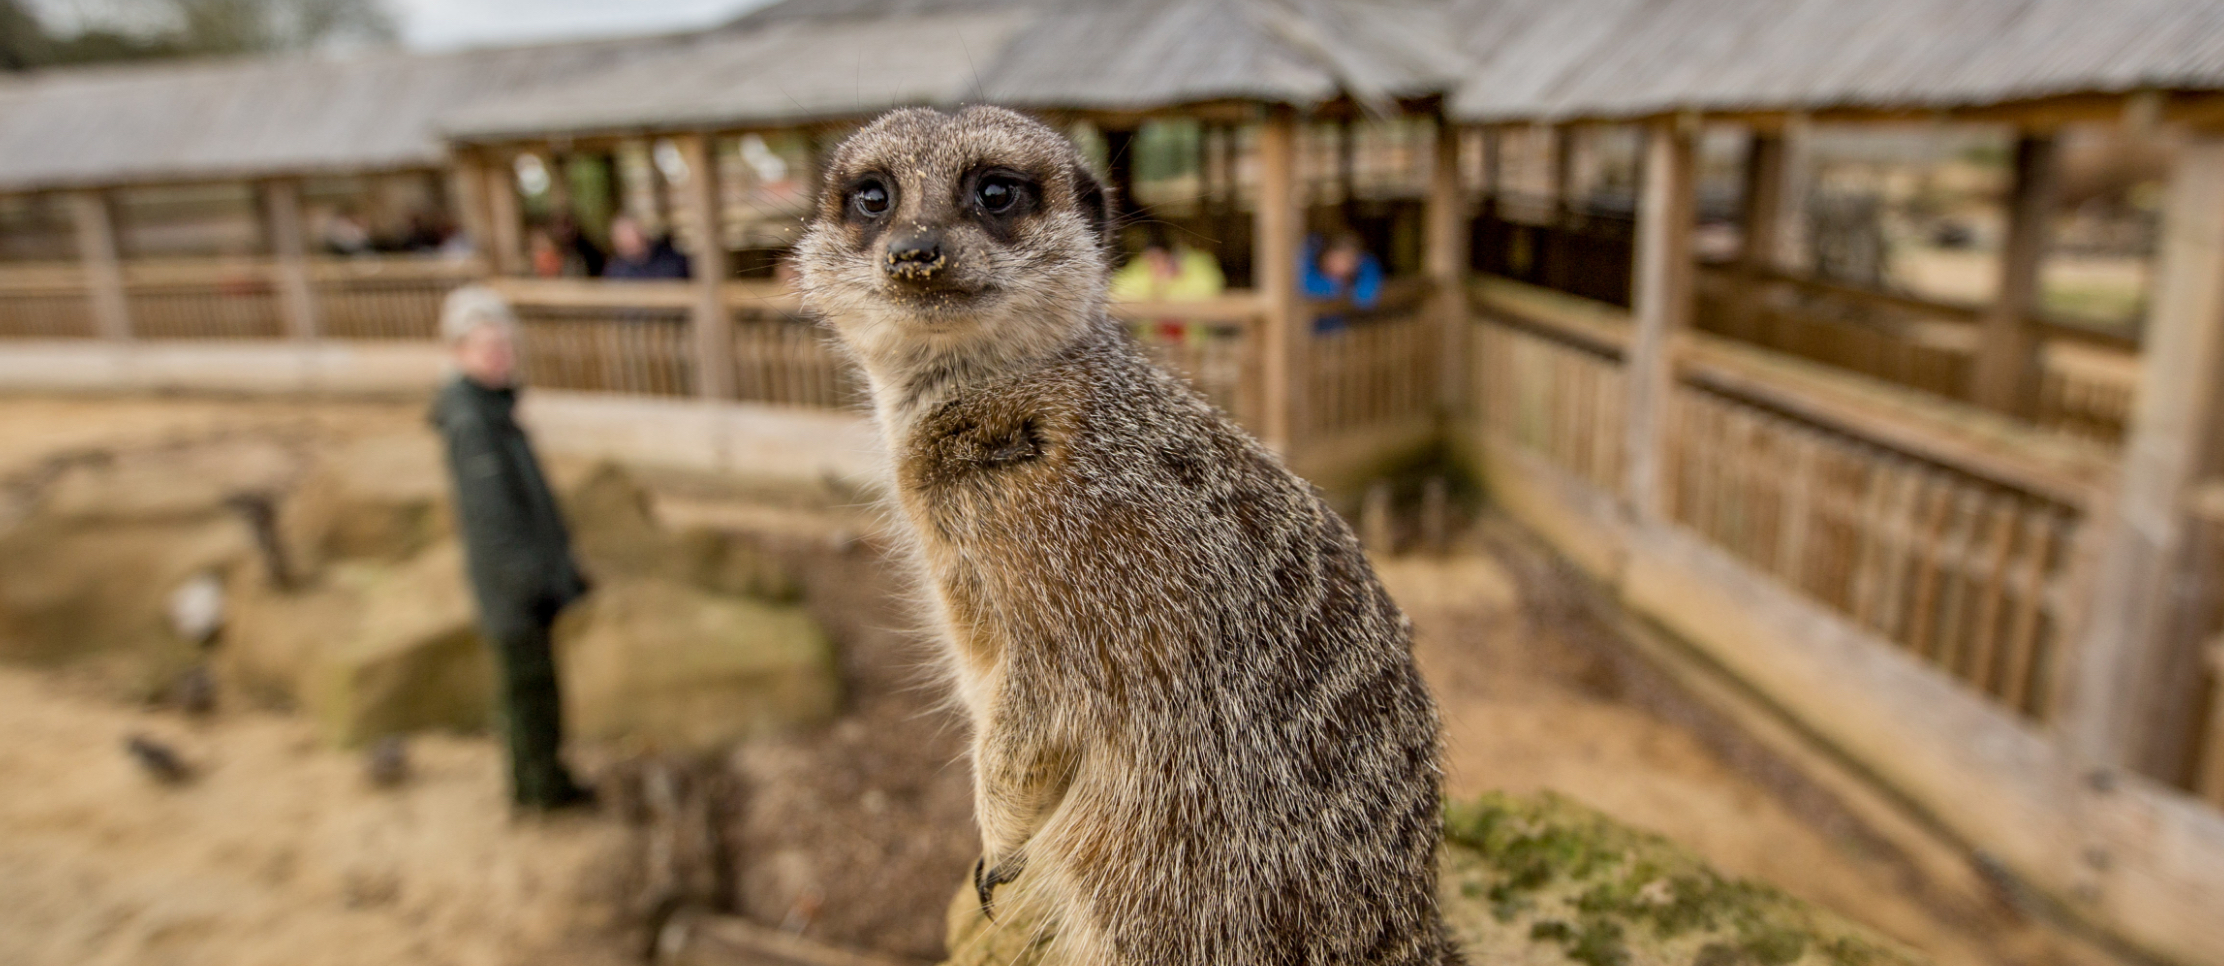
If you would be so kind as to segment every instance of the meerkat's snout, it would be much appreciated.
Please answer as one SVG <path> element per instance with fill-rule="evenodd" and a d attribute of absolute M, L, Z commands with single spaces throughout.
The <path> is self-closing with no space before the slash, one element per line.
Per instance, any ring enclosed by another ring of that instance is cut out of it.
<path fill-rule="evenodd" d="M 890 277 L 900 281 L 923 282 L 933 280 L 950 263 L 944 252 L 942 233 L 922 226 L 894 235 L 888 242 L 883 268 Z"/>

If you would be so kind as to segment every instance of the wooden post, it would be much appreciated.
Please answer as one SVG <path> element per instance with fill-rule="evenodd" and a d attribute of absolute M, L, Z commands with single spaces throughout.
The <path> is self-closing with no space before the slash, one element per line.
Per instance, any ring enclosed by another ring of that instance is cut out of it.
<path fill-rule="evenodd" d="M 489 210 L 489 190 L 486 180 L 486 168 L 474 155 L 459 153 L 451 156 L 448 168 L 450 202 L 457 227 L 471 241 L 473 249 L 480 253 L 490 268 L 493 264 L 492 216 Z"/>
<path fill-rule="evenodd" d="M 1675 360 L 1693 311 L 1695 265 L 1693 247 L 1696 201 L 1695 131 L 1681 121 L 1654 121 L 1648 132 L 1636 238 L 1633 303 L 1634 333 L 1625 367 L 1627 394 L 1627 500 L 1638 523 L 1658 524 L 1665 516 L 1661 479 L 1670 422 L 1666 417 L 1675 384 Z"/>
<path fill-rule="evenodd" d="M 1465 385 L 1467 317 L 1465 302 L 1467 204 L 1460 175 L 1460 130 L 1439 119 L 1436 129 L 1435 148 L 1426 213 L 1425 263 L 1431 280 L 1441 338 L 1438 411 L 1448 420 L 1462 415 L 1467 394 Z"/>
<path fill-rule="evenodd" d="M 1552 220 L 1555 225 L 1562 224 L 1573 210 L 1570 195 L 1574 180 L 1574 168 L 1578 146 L 1576 128 L 1568 124 L 1550 128 L 1552 135 L 1549 142 L 1551 153 L 1548 191 L 1553 212 Z"/>
<path fill-rule="evenodd" d="M 315 289 L 309 270 L 299 181 L 292 179 L 275 179 L 261 184 L 267 235 L 274 262 L 280 309 L 289 338 L 312 341 L 320 336 L 320 321 Z"/>
<path fill-rule="evenodd" d="M 1798 114 L 1787 118 L 1780 131 L 1782 172 L 1779 189 L 1777 221 L 1772 230 L 1775 241 L 1773 264 L 1780 270 L 1803 264 L 1805 257 L 1803 249 L 1806 242 L 1806 199 L 1813 171 L 1811 123 L 1806 115 Z"/>
<path fill-rule="evenodd" d="M 1755 131 L 1750 142 L 1745 174 L 1745 202 L 1742 221 L 1741 267 L 1749 274 L 1768 274 L 1777 264 L 1785 181 L 1785 141 L 1780 135 Z"/>
<path fill-rule="evenodd" d="M 688 218 L 696 226 L 699 242 L 689 258 L 697 295 L 691 318 L 694 351 L 697 395 L 707 399 L 733 399 L 735 362 L 732 343 L 733 323 L 724 297 L 728 267 L 720 223 L 716 159 L 708 136 L 690 133 L 673 138 L 688 171 L 683 201 Z"/>
<path fill-rule="evenodd" d="M 490 262 L 498 275 L 525 275 L 528 269 L 523 242 L 523 214 L 517 190 L 514 157 L 506 152 L 493 152 L 485 163 L 483 179 L 490 222 L 488 235 Z"/>
<path fill-rule="evenodd" d="M 2027 415 L 2034 402 L 2038 342 L 2029 321 L 2038 306 L 2040 264 L 2047 244 L 2056 166 L 2055 142 L 2051 137 L 2026 134 L 2018 140 L 1998 294 L 1981 319 L 1973 386 L 1973 400 L 1982 407 L 2011 415 Z"/>
<path fill-rule="evenodd" d="M 2190 524 L 2186 500 L 2224 423 L 2219 387 L 2224 384 L 2224 134 L 2192 138 L 2180 150 L 2170 186 L 2153 297 L 2147 323 L 2140 378 L 2112 511 L 2097 523 L 2103 536 L 2087 617 L 2060 721 L 2072 752 L 2096 766 L 2151 763 L 2144 753 L 2156 728 L 2141 720 L 2160 706 L 2180 705 L 2165 695 L 2194 685 L 2183 672 L 2194 641 L 2172 638 L 2170 594 Z"/>
<path fill-rule="evenodd" d="M 68 195 L 80 257 L 97 334 L 103 339 L 124 340 L 132 339 L 132 326 L 115 229 L 108 198 L 100 190 L 75 191 Z"/>
<path fill-rule="evenodd" d="M 1266 444 L 1287 458 L 1294 456 L 1295 409 L 1299 392 L 1296 358 L 1310 332 L 1302 330 L 1296 278 L 1301 228 L 1296 190 L 1296 124 L 1288 109 L 1276 107 L 1262 123 L 1257 140 L 1259 181 L 1254 226 L 1253 274 L 1256 288 L 1265 306 L 1256 351 L 1261 352 L 1261 401 L 1263 412 L 1259 430 Z"/>

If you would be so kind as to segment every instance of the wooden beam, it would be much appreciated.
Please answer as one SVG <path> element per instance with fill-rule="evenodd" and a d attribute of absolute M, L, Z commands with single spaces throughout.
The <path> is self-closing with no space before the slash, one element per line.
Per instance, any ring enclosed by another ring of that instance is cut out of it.
<path fill-rule="evenodd" d="M 706 399 L 733 399 L 735 366 L 732 344 L 733 321 L 723 292 L 729 267 L 721 229 L 716 161 L 709 137 L 687 133 L 673 139 L 688 170 L 683 202 L 687 216 L 697 228 L 699 243 L 690 258 L 696 297 L 691 318 L 697 394 Z"/>
<path fill-rule="evenodd" d="M 1812 147 L 1813 138 L 1809 118 L 1804 114 L 1785 117 L 1774 129 L 1782 144 L 1781 175 L 1778 202 L 1778 218 L 1773 230 L 1776 245 L 1772 264 L 1780 271 L 1792 270 L 1806 261 L 1807 203 L 1815 168 Z"/>
<path fill-rule="evenodd" d="M 1656 523 L 1665 518 L 1663 488 L 1660 483 L 1671 423 L 1667 415 L 1675 384 L 1675 357 L 1689 327 L 1695 298 L 1696 156 L 1694 131 L 1674 121 L 1659 121 L 1649 126 L 1638 217 L 1633 300 L 1634 335 L 1625 367 L 1627 386 L 1627 498 L 1640 524 Z"/>
<path fill-rule="evenodd" d="M 132 322 L 122 272 L 120 254 L 109 200 L 105 193 L 95 190 L 71 192 L 69 203 L 96 330 L 101 338 L 113 340 L 132 339 Z"/>
<path fill-rule="evenodd" d="M 1266 444 L 1288 459 L 1293 458 L 1295 410 L 1298 403 L 1297 356 L 1311 332 L 1302 330 L 1296 276 L 1302 228 L 1296 186 L 1296 124 L 1289 110 L 1276 107 L 1262 123 L 1256 141 L 1259 178 L 1255 215 L 1253 269 L 1255 285 L 1265 306 L 1259 349 L 1262 355 L 1260 432 Z"/>
<path fill-rule="evenodd" d="M 485 160 L 482 175 L 490 224 L 487 239 L 491 264 L 498 275 L 521 276 L 528 273 L 523 238 L 523 212 L 518 194 L 513 156 L 495 152 Z"/>
<path fill-rule="evenodd" d="M 308 262 L 300 183 L 293 179 L 274 179 L 260 184 L 270 252 L 274 258 L 280 311 L 289 336 L 294 339 L 313 340 L 320 336 L 319 311 Z"/>
<path fill-rule="evenodd" d="M 476 156 L 459 153 L 451 156 L 447 169 L 449 188 L 449 203 L 458 228 L 470 241 L 474 250 L 481 253 L 491 266 L 492 232 L 493 218 L 488 209 L 488 192 L 485 169 Z"/>
<path fill-rule="evenodd" d="M 2124 448 L 2118 494 L 2101 526 L 2092 594 L 2065 701 L 2062 725 L 2073 752 L 2098 765 L 2128 765 L 2138 762 L 2147 739 L 2142 713 L 2188 682 L 2167 680 L 2175 664 L 2171 650 L 2191 644 L 2173 639 L 2168 596 L 2188 529 L 2188 498 L 2219 431 L 2219 386 L 2224 383 L 2224 136 L 2194 137 L 2181 147 L 2169 190 L 2141 379 Z"/>
<path fill-rule="evenodd" d="M 1750 141 L 1745 171 L 1745 194 L 1742 224 L 1741 265 L 1749 271 L 1762 272 L 1773 270 L 1777 264 L 1785 183 L 1785 141 L 1779 133 L 1755 131 Z"/>
<path fill-rule="evenodd" d="M 2029 321 L 2037 312 L 2039 299 L 2039 270 L 2047 246 L 2057 164 L 2054 138 L 2028 134 L 2018 139 L 2008 215 L 2008 227 L 2002 258 L 1997 295 L 1980 320 L 1981 335 L 1973 376 L 1973 400 L 1980 406 L 2011 415 L 2028 415 L 2036 401 L 2035 382 L 2037 341 Z"/>
<path fill-rule="evenodd" d="M 1439 411 L 1447 420 L 1458 418 L 1466 410 L 1467 320 L 1465 291 L 1468 206 L 1461 175 L 1461 130 L 1440 120 L 1436 126 L 1435 147 L 1425 219 L 1424 259 L 1433 288 L 1434 310 L 1440 330 Z"/>

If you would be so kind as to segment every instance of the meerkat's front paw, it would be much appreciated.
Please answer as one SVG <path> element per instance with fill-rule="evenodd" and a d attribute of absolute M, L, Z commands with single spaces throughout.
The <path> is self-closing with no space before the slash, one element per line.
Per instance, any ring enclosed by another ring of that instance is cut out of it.
<path fill-rule="evenodd" d="M 998 862 L 994 867 L 989 866 L 985 855 L 977 860 L 973 873 L 973 880 L 983 914 L 993 923 L 993 894 L 997 886 L 1014 881 L 1025 869 L 1024 853 L 1015 853 Z"/>

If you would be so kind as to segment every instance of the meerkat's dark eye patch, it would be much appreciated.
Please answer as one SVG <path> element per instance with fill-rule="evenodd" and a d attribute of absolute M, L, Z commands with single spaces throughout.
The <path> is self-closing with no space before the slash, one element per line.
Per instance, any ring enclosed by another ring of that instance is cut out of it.
<path fill-rule="evenodd" d="M 888 180 L 877 174 L 866 174 L 852 181 L 845 193 L 849 201 L 848 207 L 853 214 L 866 220 L 875 220 L 892 209 L 895 202 L 894 190 Z"/>
<path fill-rule="evenodd" d="M 1105 190 L 1095 177 L 1084 168 L 1076 165 L 1070 171 L 1076 201 L 1088 220 L 1094 233 L 1102 240 L 1110 242 L 1110 218 L 1109 205 Z"/>
<path fill-rule="evenodd" d="M 1040 188 L 1036 180 L 1015 170 L 999 167 L 986 167 L 970 173 L 961 181 L 961 202 L 993 231 L 1039 208 Z"/>

